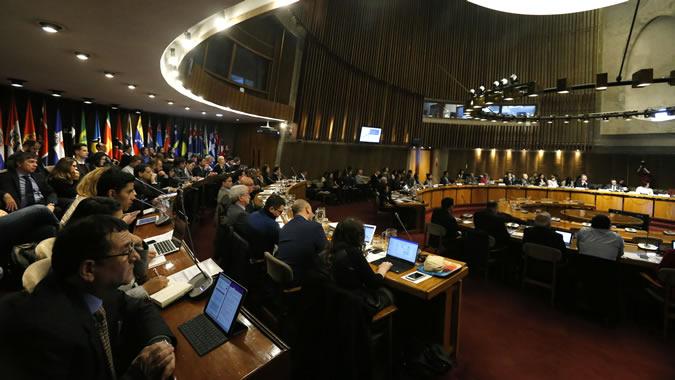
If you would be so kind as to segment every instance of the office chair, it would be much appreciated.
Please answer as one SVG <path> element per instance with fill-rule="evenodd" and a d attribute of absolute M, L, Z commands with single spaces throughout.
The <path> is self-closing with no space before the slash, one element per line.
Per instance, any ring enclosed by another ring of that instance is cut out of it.
<path fill-rule="evenodd" d="M 561 251 L 547 246 L 531 243 L 527 243 L 523 245 L 523 264 L 521 288 L 528 284 L 534 285 L 549 290 L 551 294 L 550 299 L 551 306 L 554 304 L 556 292 L 558 276 L 558 271 L 562 257 Z M 551 270 L 550 282 L 546 282 L 532 275 L 532 267 L 538 263 L 545 263 L 550 264 Z"/>

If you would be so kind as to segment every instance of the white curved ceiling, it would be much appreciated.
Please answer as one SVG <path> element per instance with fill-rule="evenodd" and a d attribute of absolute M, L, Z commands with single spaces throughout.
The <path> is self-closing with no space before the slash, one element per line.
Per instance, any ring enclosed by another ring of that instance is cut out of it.
<path fill-rule="evenodd" d="M 237 117 L 242 122 L 255 120 L 223 112 L 223 118 L 216 118 L 216 109 L 184 97 L 166 83 L 160 72 L 159 60 L 165 48 L 181 33 L 200 21 L 239 2 L 235 0 L 192 0 L 188 2 L 148 0 L 119 0 L 110 2 L 78 0 L 59 1 L 47 0 L 4 0 L 0 14 L 0 81 L 6 83 L 8 77 L 26 80 L 26 89 L 47 93 L 52 89 L 63 90 L 66 98 L 79 99 L 86 97 L 94 98 L 96 103 L 101 105 L 118 104 L 122 107 L 157 113 L 234 122 Z M 44 20 L 57 23 L 65 28 L 60 33 L 49 34 L 42 31 L 37 23 Z M 90 54 L 90 60 L 83 62 L 75 58 L 74 51 L 80 51 Z M 114 79 L 104 78 L 104 70 L 118 73 Z M 127 83 L 137 84 L 136 90 L 128 90 Z M 149 99 L 148 92 L 157 94 L 156 99 Z M 166 100 L 172 100 L 176 103 L 170 107 Z M 207 111 L 207 116 L 201 116 L 201 111 Z M 186 111 L 184 106 L 189 106 L 192 110 Z"/>

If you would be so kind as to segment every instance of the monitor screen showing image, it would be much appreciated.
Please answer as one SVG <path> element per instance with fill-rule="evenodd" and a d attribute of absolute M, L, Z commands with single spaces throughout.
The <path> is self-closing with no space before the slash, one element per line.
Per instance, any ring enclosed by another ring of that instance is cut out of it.
<path fill-rule="evenodd" d="M 359 141 L 369 143 L 379 143 L 381 136 L 381 128 L 366 127 L 362 127 Z"/>
<path fill-rule="evenodd" d="M 503 105 L 501 108 L 501 115 L 508 115 L 516 117 L 531 117 L 535 116 L 536 112 L 536 105 Z"/>

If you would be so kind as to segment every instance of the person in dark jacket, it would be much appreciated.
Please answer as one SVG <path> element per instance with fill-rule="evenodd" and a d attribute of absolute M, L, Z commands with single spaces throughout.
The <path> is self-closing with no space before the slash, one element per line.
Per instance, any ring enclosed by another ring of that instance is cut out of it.
<path fill-rule="evenodd" d="M 280 228 L 275 219 L 281 215 L 286 204 L 285 200 L 280 195 L 272 194 L 267 199 L 263 208 L 250 214 L 247 221 L 249 226 L 251 254 L 252 258 L 264 258 L 264 252 L 272 253 L 275 245 L 279 242 L 279 236 Z"/>
<path fill-rule="evenodd" d="M 482 230 L 495 239 L 496 247 L 503 247 L 508 245 L 510 237 L 505 225 L 505 219 L 497 213 L 497 202 L 493 201 L 488 201 L 485 209 L 475 212 L 473 216 L 474 224 L 476 229 Z"/>
<path fill-rule="evenodd" d="M 288 264 L 293 270 L 295 284 L 302 284 L 306 272 L 312 265 L 317 256 L 325 247 L 327 242 L 325 234 L 321 224 L 312 221 L 314 214 L 311 207 L 307 201 L 298 198 L 291 206 L 294 218 L 285 225 L 281 230 L 279 236 L 278 252 L 276 257 Z"/>
<path fill-rule="evenodd" d="M 456 220 L 452 213 L 453 211 L 454 202 L 453 198 L 447 197 L 442 199 L 440 207 L 433 210 L 431 219 L 431 223 L 437 224 L 444 227 L 446 230 L 446 234 L 443 240 L 443 246 L 450 252 L 457 250 L 457 239 L 459 236 L 459 228 Z"/>
<path fill-rule="evenodd" d="M 43 175 L 36 172 L 37 168 L 37 156 L 31 152 L 21 152 L 14 155 L 14 160 L 15 166 L 5 173 L 0 174 L 0 195 L 2 196 L 3 208 L 10 212 L 35 204 L 51 205 L 52 206 L 56 204 L 58 199 L 56 194 Z"/>
<path fill-rule="evenodd" d="M 127 225 L 117 218 L 105 215 L 96 215 L 85 218 L 65 227 L 58 235 L 54 244 L 51 273 L 39 283 L 32 294 L 23 294 L 5 298 L 0 303 L 0 364 L 4 377 L 17 380 L 28 379 L 101 379 L 170 378 L 175 367 L 174 345 L 176 340 L 156 308 L 146 300 L 132 298 L 117 290 L 118 286 L 130 281 L 133 275 L 133 264 L 139 257 L 134 247 Z"/>
<path fill-rule="evenodd" d="M 57 195 L 58 198 L 74 199 L 77 195 L 76 188 L 80 175 L 77 163 L 73 158 L 65 157 L 59 160 L 52 170 L 48 178 L 48 182 L 52 187 Z"/>
<path fill-rule="evenodd" d="M 566 251 L 566 247 L 562 236 L 554 231 L 551 227 L 551 215 L 547 212 L 543 212 L 536 215 L 534 221 L 534 226 L 530 228 L 526 228 L 524 231 L 523 240 L 523 244 L 528 243 L 533 243 L 549 247 L 560 250 L 563 255 Z"/>

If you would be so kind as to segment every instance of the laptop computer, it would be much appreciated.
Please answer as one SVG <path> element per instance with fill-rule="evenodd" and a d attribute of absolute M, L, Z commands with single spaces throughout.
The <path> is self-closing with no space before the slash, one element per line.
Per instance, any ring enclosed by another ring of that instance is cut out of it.
<path fill-rule="evenodd" d="M 386 256 L 383 258 L 373 261 L 372 264 L 378 265 L 386 260 L 393 264 L 390 270 L 395 273 L 401 273 L 414 267 L 417 255 L 418 247 L 418 243 L 406 240 L 396 237 L 390 237 L 389 240 Z"/>
<path fill-rule="evenodd" d="M 242 286 L 221 272 L 212 293 L 206 305 L 203 313 L 179 326 L 178 328 L 198 354 L 202 356 L 223 344 L 231 338 L 247 329 L 245 325 L 237 321 L 238 314 L 247 290 Z"/>
<path fill-rule="evenodd" d="M 569 248 L 571 243 L 572 237 L 572 233 L 563 231 L 560 231 L 556 230 L 556 233 L 562 235 L 565 245 Z"/>
<path fill-rule="evenodd" d="M 366 247 L 366 249 L 368 249 L 372 246 L 372 242 L 374 238 L 376 229 L 376 225 L 364 224 L 364 243 Z"/>

